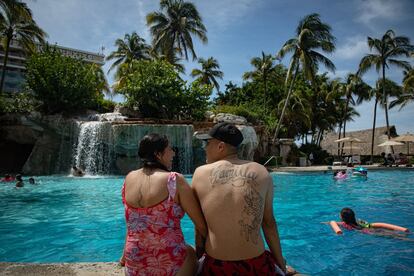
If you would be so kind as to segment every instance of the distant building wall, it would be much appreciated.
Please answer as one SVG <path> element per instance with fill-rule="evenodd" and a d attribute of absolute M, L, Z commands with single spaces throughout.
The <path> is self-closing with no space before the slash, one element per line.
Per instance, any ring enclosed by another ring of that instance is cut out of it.
<path fill-rule="evenodd" d="M 367 155 L 371 154 L 372 129 L 368 129 L 364 130 L 347 132 L 345 137 L 355 137 L 365 142 L 363 143 L 353 143 L 353 154 Z M 379 147 L 378 145 L 388 140 L 387 131 L 387 127 L 379 127 L 375 129 L 374 146 L 374 155 L 379 155 L 383 152 L 387 153 L 391 151 L 391 147 Z M 338 140 L 338 133 L 334 132 L 329 133 L 325 134 L 321 143 L 321 147 L 325 150 L 332 155 L 337 155 L 338 143 L 333 141 Z M 406 144 L 401 146 L 394 146 L 395 154 L 400 152 L 407 153 L 407 148 Z M 345 142 L 346 149 L 344 149 L 345 155 L 350 154 L 350 142 Z M 395 126 L 390 126 L 390 132 L 392 137 L 397 136 L 397 134 Z"/>

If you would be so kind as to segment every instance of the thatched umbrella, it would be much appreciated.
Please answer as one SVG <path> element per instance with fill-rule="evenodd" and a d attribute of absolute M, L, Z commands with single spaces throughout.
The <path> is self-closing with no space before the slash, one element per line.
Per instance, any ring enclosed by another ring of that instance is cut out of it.
<path fill-rule="evenodd" d="M 384 147 L 387 146 L 392 146 L 405 145 L 402 143 L 397 141 L 389 140 L 387 141 L 382 143 L 376 146 Z"/>
<path fill-rule="evenodd" d="M 405 133 L 407 134 L 401 135 L 393 139 L 392 140 L 392 141 L 403 142 L 407 144 L 407 155 L 409 155 L 409 145 L 412 141 L 414 144 L 414 135 L 409 133 Z"/>
<path fill-rule="evenodd" d="M 338 143 L 345 142 L 349 142 L 350 144 L 350 153 L 352 156 L 353 143 L 366 143 L 360 139 L 353 137 L 350 136 L 348 137 L 343 138 L 333 141 Z"/>

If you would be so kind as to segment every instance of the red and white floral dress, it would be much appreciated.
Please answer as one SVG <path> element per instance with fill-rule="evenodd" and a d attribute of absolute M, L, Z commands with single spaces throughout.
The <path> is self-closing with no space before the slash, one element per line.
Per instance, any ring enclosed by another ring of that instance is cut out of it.
<path fill-rule="evenodd" d="M 180 206 L 173 201 L 176 193 L 176 173 L 172 172 L 169 176 L 167 185 L 169 194 L 168 198 L 152 207 L 140 208 L 129 206 L 125 199 L 125 183 L 122 189 L 122 199 L 125 209 L 125 215 L 127 226 L 127 239 L 125 249 L 125 275 L 175 275 L 184 263 L 186 256 L 186 247 L 180 223 L 181 218 L 184 216 L 184 212 Z"/>

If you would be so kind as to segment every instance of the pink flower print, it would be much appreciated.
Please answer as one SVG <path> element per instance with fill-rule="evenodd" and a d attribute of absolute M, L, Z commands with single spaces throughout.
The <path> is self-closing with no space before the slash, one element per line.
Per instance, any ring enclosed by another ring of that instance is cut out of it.
<path fill-rule="evenodd" d="M 173 212 L 173 216 L 177 218 L 182 218 L 184 214 L 183 210 L 182 209 L 179 205 L 174 203 L 172 210 Z"/>
<path fill-rule="evenodd" d="M 153 268 L 151 269 L 152 275 L 165 275 L 168 273 L 165 269 L 166 267 L 170 267 L 174 264 L 167 253 L 163 254 L 159 254 L 158 256 L 148 257 L 147 260 L 148 267 L 149 267 Z"/>
<path fill-rule="evenodd" d="M 139 215 L 138 213 L 132 212 L 130 215 L 128 223 L 128 229 L 130 229 L 135 232 L 140 232 L 147 229 L 148 228 L 148 224 L 149 218 L 147 215 Z"/>

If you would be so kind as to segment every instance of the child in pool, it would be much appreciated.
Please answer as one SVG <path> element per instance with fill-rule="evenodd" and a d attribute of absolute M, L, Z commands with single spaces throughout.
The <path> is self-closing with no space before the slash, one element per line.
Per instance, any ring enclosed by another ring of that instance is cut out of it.
<path fill-rule="evenodd" d="M 409 229 L 394 225 L 385 223 L 369 223 L 360 219 L 356 219 L 355 214 L 353 210 L 349 208 L 343 208 L 340 213 L 340 216 L 342 221 L 340 222 L 331 221 L 330 224 L 336 234 L 342 234 L 342 232 L 338 225 L 339 225 L 348 230 L 359 230 L 365 233 L 371 232 L 370 229 L 378 228 L 383 229 L 392 230 L 396 231 L 409 232 Z"/>

